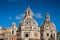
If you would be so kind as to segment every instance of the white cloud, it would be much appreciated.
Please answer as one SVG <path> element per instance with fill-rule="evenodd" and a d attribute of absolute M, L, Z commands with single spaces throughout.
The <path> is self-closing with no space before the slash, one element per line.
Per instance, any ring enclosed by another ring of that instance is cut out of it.
<path fill-rule="evenodd" d="M 18 19 L 21 19 L 20 15 L 18 15 L 17 14 L 16 19 L 20 20 Z"/>
<path fill-rule="evenodd" d="M 19 14 L 21 15 L 17 15 L 16 18 L 18 20 L 22 19 L 24 16 L 24 14 Z"/>
<path fill-rule="evenodd" d="M 22 13 L 18 15 L 17 14 L 16 19 L 19 20 L 23 19 L 23 18 L 25 14 L 26 13 Z M 33 16 L 36 18 L 43 18 L 42 14 L 40 13 L 33 13 Z"/>
<path fill-rule="evenodd" d="M 32 15 L 36 18 L 43 18 L 42 14 L 38 12 Z"/>

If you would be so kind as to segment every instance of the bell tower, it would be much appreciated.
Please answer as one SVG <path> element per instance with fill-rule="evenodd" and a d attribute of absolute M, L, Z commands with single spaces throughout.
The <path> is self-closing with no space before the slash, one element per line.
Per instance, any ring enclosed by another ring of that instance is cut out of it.
<path fill-rule="evenodd" d="M 11 31 L 11 35 L 16 35 L 16 24 L 14 23 L 12 23 Z"/>
<path fill-rule="evenodd" d="M 14 23 L 12 23 L 11 28 L 11 35 L 9 36 L 9 40 L 17 40 L 16 31 L 16 24 Z"/>

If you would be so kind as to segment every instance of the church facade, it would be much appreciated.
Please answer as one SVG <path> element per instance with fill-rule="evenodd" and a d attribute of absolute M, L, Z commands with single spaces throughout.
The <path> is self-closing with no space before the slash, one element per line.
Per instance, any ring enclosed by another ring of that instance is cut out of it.
<path fill-rule="evenodd" d="M 25 10 L 25 15 L 23 19 L 19 24 L 18 28 L 16 28 L 16 24 L 14 23 L 12 23 L 11 28 L 10 28 L 3 30 L 2 29 L 0 26 L 0 39 L 3 40 L 1 39 L 6 40 L 57 40 L 57 33 L 56 28 L 54 23 L 50 21 L 50 15 L 47 13 L 46 12 L 45 19 L 45 20 L 40 27 L 38 27 L 38 23 L 36 21 L 35 19 L 34 21 L 33 14 L 32 10 L 28 7 L 26 11 Z M 3 37 L 4 37 L 4 38 L 3 39 Z M 6 38 L 5 39 L 5 37 L 6 37 Z"/>
<path fill-rule="evenodd" d="M 40 40 L 40 27 L 39 29 L 37 22 L 33 19 L 32 15 L 33 17 L 31 9 L 28 7 L 25 13 L 26 13 L 24 18 L 20 24 L 19 25 L 17 32 L 17 40 Z"/>

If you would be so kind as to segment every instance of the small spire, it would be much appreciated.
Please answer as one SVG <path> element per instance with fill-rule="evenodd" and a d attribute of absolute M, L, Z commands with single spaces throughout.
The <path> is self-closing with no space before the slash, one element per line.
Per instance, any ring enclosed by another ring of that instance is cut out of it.
<path fill-rule="evenodd" d="M 48 12 L 46 14 L 46 21 L 50 21 L 50 16 Z"/>
<path fill-rule="evenodd" d="M 29 4 L 27 9 L 30 9 Z"/>
<path fill-rule="evenodd" d="M 14 24 L 15 24 L 15 22 L 11 23 Z"/>
<path fill-rule="evenodd" d="M 46 15 L 49 15 L 47 11 Z"/>
<path fill-rule="evenodd" d="M 29 4 L 28 7 L 29 9 Z"/>

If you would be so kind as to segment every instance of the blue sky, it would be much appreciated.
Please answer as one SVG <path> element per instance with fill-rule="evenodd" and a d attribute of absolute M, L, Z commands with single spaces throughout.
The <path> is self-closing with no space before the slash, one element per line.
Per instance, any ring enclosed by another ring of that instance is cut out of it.
<path fill-rule="evenodd" d="M 0 25 L 4 28 L 11 27 L 11 25 L 14 21 L 15 22 L 17 27 L 18 25 L 23 18 L 23 17 L 25 13 L 26 8 L 27 10 L 28 5 L 29 5 L 34 15 L 33 17 L 37 22 L 40 27 L 41 23 L 43 23 L 45 19 L 45 14 L 48 12 L 50 14 L 51 18 L 51 20 L 56 26 L 57 31 L 60 32 L 60 0 L 0 0 Z"/>

